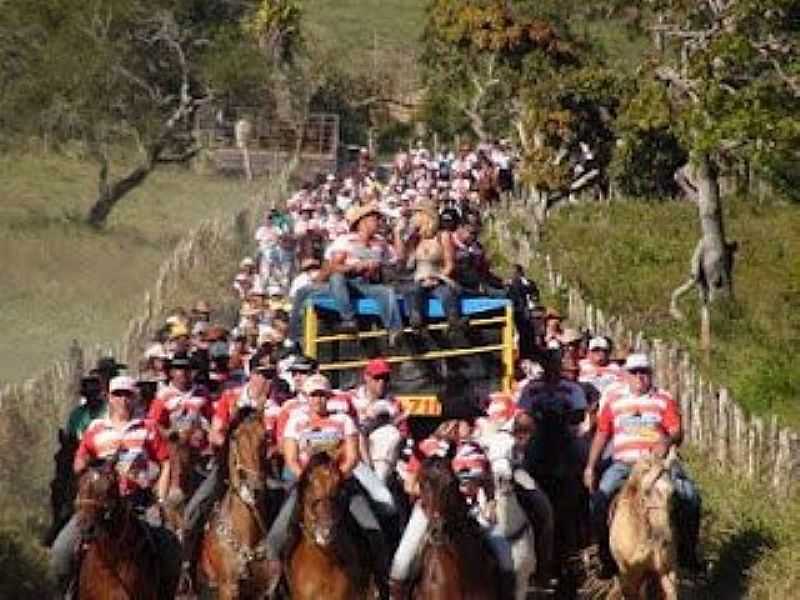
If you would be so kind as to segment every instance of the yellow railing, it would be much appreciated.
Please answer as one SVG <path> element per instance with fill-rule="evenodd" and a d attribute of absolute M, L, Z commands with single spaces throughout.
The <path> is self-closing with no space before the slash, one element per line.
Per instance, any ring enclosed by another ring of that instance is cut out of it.
<path fill-rule="evenodd" d="M 513 311 L 510 302 L 505 308 L 503 316 L 472 319 L 468 321 L 468 328 L 502 325 L 500 343 L 481 346 L 443 350 L 436 350 L 410 355 L 388 356 L 384 359 L 391 363 L 400 363 L 411 360 L 431 360 L 480 354 L 499 352 L 503 366 L 502 391 L 509 392 L 513 383 L 514 341 L 514 332 Z M 319 335 L 319 318 L 312 304 L 305 310 L 304 339 L 304 351 L 309 357 L 318 358 L 320 344 L 327 343 L 386 337 L 388 332 L 382 329 L 346 334 Z M 411 395 L 398 397 L 411 414 L 431 416 L 441 414 L 441 405 L 435 395 Z M 325 372 L 362 368 L 367 364 L 368 358 L 320 364 L 320 371 Z M 448 323 L 436 323 L 428 326 L 429 330 L 448 330 Z M 412 333 L 413 329 L 407 328 L 406 333 Z"/>

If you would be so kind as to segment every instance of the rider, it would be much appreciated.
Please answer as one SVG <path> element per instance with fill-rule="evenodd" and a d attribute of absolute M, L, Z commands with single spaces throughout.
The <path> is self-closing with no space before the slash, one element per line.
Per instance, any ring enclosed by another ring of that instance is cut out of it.
<path fill-rule="evenodd" d="M 330 383 L 324 375 L 316 374 L 307 378 L 304 384 L 304 391 L 309 403 L 292 411 L 283 434 L 283 449 L 286 465 L 294 478 L 299 479 L 312 455 L 319 452 L 327 452 L 336 458 L 340 469 L 345 478 L 351 476 L 359 461 L 358 432 L 353 421 L 348 415 L 340 413 L 329 414 L 326 403 L 332 394 Z M 349 506 L 350 512 L 367 536 L 375 561 L 375 566 L 381 587 L 385 585 L 387 554 L 382 532 L 369 504 L 363 494 L 356 492 L 350 495 Z M 267 553 L 270 558 L 270 570 L 277 573 L 280 569 L 280 558 L 288 543 L 290 523 L 294 514 L 297 501 L 297 488 L 291 491 L 266 538 Z"/>
<path fill-rule="evenodd" d="M 250 378 L 247 384 L 238 388 L 227 389 L 216 404 L 209 437 L 210 444 L 216 448 L 222 447 L 226 441 L 228 427 L 236 411 L 242 408 L 249 407 L 263 410 L 268 433 L 271 437 L 270 443 L 274 446 L 274 426 L 279 408 L 270 398 L 276 373 L 273 357 L 269 349 L 262 349 L 250 359 Z M 207 477 L 198 488 L 186 506 L 184 514 L 183 549 L 184 562 L 183 571 L 187 574 L 195 556 L 203 525 L 215 502 L 222 492 L 219 474 L 219 463 L 213 461 Z"/>
<path fill-rule="evenodd" d="M 601 393 L 610 385 L 620 380 L 623 374 L 619 365 L 610 361 L 611 345 L 609 339 L 603 336 L 595 336 L 589 342 L 589 351 L 588 356 L 579 362 L 580 370 L 579 381 L 592 384 Z"/>
<path fill-rule="evenodd" d="M 200 425 L 199 430 L 205 431 L 213 413 L 212 403 L 206 388 L 195 384 L 192 380 L 192 362 L 186 355 L 177 355 L 170 361 L 169 370 L 170 383 L 158 393 L 149 410 L 148 417 L 160 427 L 166 431 L 185 426 L 193 426 Z M 205 446 L 206 440 L 204 435 L 200 435 L 193 443 L 199 447 Z"/>
<path fill-rule="evenodd" d="M 104 416 L 107 412 L 106 395 L 100 378 L 94 373 L 81 379 L 81 400 L 79 405 L 72 410 L 68 418 L 65 432 L 70 440 L 80 441 L 84 432 L 91 422 Z"/>
<path fill-rule="evenodd" d="M 132 418 L 132 411 L 136 398 L 136 381 L 125 375 L 112 378 L 109 387 L 108 416 L 92 422 L 84 433 L 73 463 L 74 471 L 79 477 L 93 460 L 117 459 L 115 465 L 119 475 L 120 493 L 137 509 L 146 510 L 154 504 L 152 488 L 155 484 L 159 500 L 165 497 L 168 480 L 167 458 L 168 450 L 157 429 L 147 424 L 144 420 Z M 50 566 L 55 579 L 64 594 L 68 591 L 77 567 L 77 552 L 81 541 L 77 515 L 73 516 L 58 535 L 51 548 Z M 151 538 L 163 566 L 164 583 L 177 580 L 180 564 L 173 559 L 179 555 L 178 541 L 173 535 L 160 525 L 150 522 Z M 149 519 L 153 511 L 146 511 L 144 518 Z M 175 589 L 165 585 L 163 589 Z"/>
<path fill-rule="evenodd" d="M 646 354 L 630 354 L 624 366 L 631 377 L 629 383 L 611 386 L 605 392 L 594 438 L 583 477 L 585 485 L 593 492 L 591 504 L 593 525 L 602 563 L 601 577 L 609 578 L 616 572 L 616 566 L 610 552 L 608 534 L 608 511 L 612 498 L 622 487 L 629 475 L 635 462 L 649 453 L 665 457 L 672 446 L 679 446 L 683 435 L 679 408 L 670 393 L 653 385 L 651 364 Z M 682 545 L 679 541 L 679 554 L 690 567 L 697 566 L 694 550 L 699 531 L 701 503 L 694 484 L 676 461 L 671 473 L 678 499 L 682 526 L 687 531 Z M 596 466 L 608 441 L 612 445 L 613 463 L 600 477 L 599 483 L 595 486 Z"/>

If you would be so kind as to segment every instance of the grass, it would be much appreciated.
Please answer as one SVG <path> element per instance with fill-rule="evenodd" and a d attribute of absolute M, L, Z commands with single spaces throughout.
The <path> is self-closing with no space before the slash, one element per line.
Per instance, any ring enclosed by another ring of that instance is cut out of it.
<path fill-rule="evenodd" d="M 246 201 L 251 192 L 236 180 L 199 175 L 182 168 L 167 168 L 155 172 L 142 186 L 123 199 L 111 215 L 107 229 L 97 232 L 80 221 L 91 203 L 96 186 L 95 167 L 79 159 L 60 156 L 27 154 L 0 156 L 0 177 L 4 183 L 0 196 L 0 255 L 7 257 L 0 264 L 0 328 L 4 333 L 4 342 L 0 347 L 0 382 L 16 382 L 33 375 L 56 358 L 61 358 L 73 338 L 85 345 L 105 344 L 120 337 L 128 320 L 137 313 L 145 290 L 154 283 L 158 267 L 186 231 L 211 215 L 232 213 Z"/>
<path fill-rule="evenodd" d="M 785 424 L 800 425 L 800 377 L 800 359 L 794 349 L 800 340 L 800 222 L 800 208 L 790 205 L 759 205 L 742 200 L 727 203 L 726 214 L 729 237 L 740 242 L 735 271 L 735 303 L 717 308 L 712 318 L 713 347 L 708 368 L 714 381 L 729 387 L 737 401 L 747 410 L 760 414 L 777 414 Z M 698 236 L 695 209 L 685 202 L 619 202 L 607 206 L 587 205 L 566 208 L 556 213 L 548 223 L 541 249 L 550 254 L 565 277 L 583 288 L 588 299 L 611 314 L 623 316 L 630 325 L 654 337 L 677 340 L 697 354 L 698 319 L 695 295 L 686 296 L 681 304 L 689 317 L 686 324 L 675 323 L 668 311 L 670 293 L 688 275 L 688 262 Z"/>
<path fill-rule="evenodd" d="M 795 496 L 784 502 L 777 502 L 758 485 L 738 480 L 709 464 L 703 457 L 690 453 L 688 458 L 689 470 L 699 485 L 704 503 L 704 516 L 701 534 L 703 551 L 711 566 L 707 577 L 700 585 L 695 597 L 702 598 L 770 600 L 794 598 L 800 581 L 800 572 L 798 568 L 800 552 L 800 498 Z"/>

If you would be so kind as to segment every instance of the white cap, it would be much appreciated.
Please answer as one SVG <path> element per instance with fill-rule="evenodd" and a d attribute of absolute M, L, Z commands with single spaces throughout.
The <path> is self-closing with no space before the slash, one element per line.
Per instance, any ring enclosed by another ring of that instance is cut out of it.
<path fill-rule="evenodd" d="M 253 266 L 255 265 L 255 261 L 250 257 L 246 257 L 240 261 L 240 268 L 244 268 L 248 267 Z"/>
<path fill-rule="evenodd" d="M 308 377 L 305 381 L 303 386 L 303 390 L 306 395 L 310 395 L 315 392 L 322 391 L 330 395 L 331 391 L 331 387 L 330 382 L 326 376 L 320 374 L 316 374 Z"/>
<path fill-rule="evenodd" d="M 589 350 L 601 349 L 605 350 L 609 350 L 610 346 L 609 342 L 607 338 L 601 336 L 597 336 L 592 338 L 589 343 Z"/>
<path fill-rule="evenodd" d="M 121 391 L 135 392 L 137 389 L 136 382 L 132 377 L 125 375 L 121 375 L 111 379 L 109 385 L 109 391 L 113 394 L 114 392 Z"/>
<path fill-rule="evenodd" d="M 274 296 L 283 296 L 284 292 L 283 288 L 279 285 L 275 284 L 269 284 L 266 289 L 266 295 L 271 297 Z"/>
<path fill-rule="evenodd" d="M 241 272 L 236 275 L 235 280 L 238 282 L 247 281 L 251 278 L 246 274 Z"/>
<path fill-rule="evenodd" d="M 651 370 L 652 366 L 647 355 L 643 353 L 633 353 L 628 356 L 625 363 L 625 369 L 629 371 L 634 370 Z"/>
<path fill-rule="evenodd" d="M 192 331 L 192 335 L 197 336 L 205 334 L 209 328 L 209 324 L 205 321 L 199 321 L 194 324 Z"/>

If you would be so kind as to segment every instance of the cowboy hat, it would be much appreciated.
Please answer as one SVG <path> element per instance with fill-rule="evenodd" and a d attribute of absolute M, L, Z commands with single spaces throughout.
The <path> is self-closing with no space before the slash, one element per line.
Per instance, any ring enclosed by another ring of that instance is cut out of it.
<path fill-rule="evenodd" d="M 356 228 L 357 225 L 360 220 L 370 215 L 374 214 L 379 215 L 380 213 L 378 206 L 374 204 L 370 203 L 361 206 L 357 205 L 350 207 L 347 212 L 346 217 L 349 227 L 351 231 Z"/>

